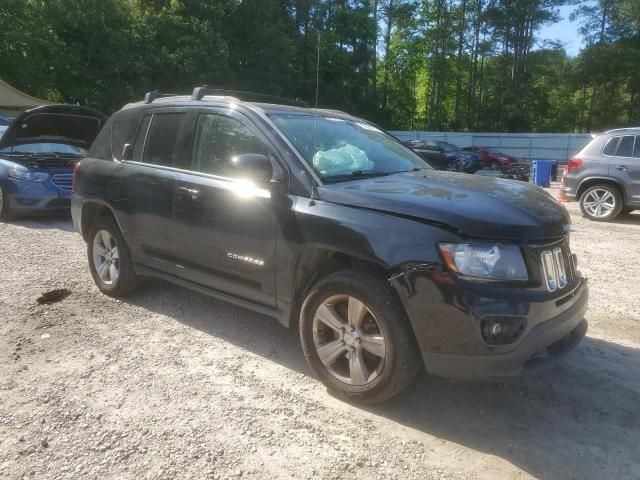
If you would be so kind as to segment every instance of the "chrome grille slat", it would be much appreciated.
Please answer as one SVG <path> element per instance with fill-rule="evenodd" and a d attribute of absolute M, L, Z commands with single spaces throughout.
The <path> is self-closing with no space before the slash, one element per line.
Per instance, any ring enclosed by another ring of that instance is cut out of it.
<path fill-rule="evenodd" d="M 565 288 L 575 277 L 575 267 L 573 263 L 570 250 L 568 245 L 565 241 L 563 244 L 554 246 L 550 248 L 546 248 L 540 251 L 540 256 L 543 278 L 548 291 L 553 292 Z"/>
<path fill-rule="evenodd" d="M 68 191 L 72 191 L 72 174 L 58 174 L 53 176 L 51 180 L 53 184 L 62 190 Z"/>

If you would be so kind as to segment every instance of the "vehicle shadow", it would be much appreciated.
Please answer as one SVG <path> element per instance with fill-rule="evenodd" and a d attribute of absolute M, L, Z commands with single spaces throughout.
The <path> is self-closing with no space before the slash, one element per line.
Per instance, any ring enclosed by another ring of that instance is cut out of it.
<path fill-rule="evenodd" d="M 55 215 L 53 216 L 41 216 L 24 217 L 13 220 L 9 223 L 30 229 L 45 230 L 53 229 L 62 230 L 68 232 L 74 232 L 74 228 L 70 215 Z"/>
<path fill-rule="evenodd" d="M 640 478 L 640 350 L 593 338 L 587 337 L 565 360 L 552 369 L 534 376 L 497 381 L 456 383 L 424 376 L 404 395 L 369 410 L 413 429 L 506 460 L 540 479 L 569 479 Z"/>
<path fill-rule="evenodd" d="M 599 339 L 587 337 L 564 361 L 552 369 L 535 376 L 496 381 L 474 382 L 452 382 L 422 374 L 407 392 L 381 405 L 357 408 L 391 420 L 412 430 L 419 436 L 423 434 L 504 459 L 539 479 L 640 478 L 640 350 Z M 183 324 L 252 352 L 300 373 L 311 375 L 300 348 L 297 332 L 289 330 L 271 318 L 158 281 L 151 281 L 154 285 L 131 298 L 130 302 L 155 312 L 170 316 Z M 464 450 L 448 447 L 442 454 L 464 456 Z"/>

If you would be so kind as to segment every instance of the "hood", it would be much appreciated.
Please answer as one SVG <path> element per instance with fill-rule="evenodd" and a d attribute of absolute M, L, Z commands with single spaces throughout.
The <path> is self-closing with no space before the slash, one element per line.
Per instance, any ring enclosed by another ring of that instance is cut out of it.
<path fill-rule="evenodd" d="M 530 184 L 501 179 L 433 170 L 395 174 L 384 177 L 357 180 L 326 185 L 318 189 L 319 197 L 329 202 L 368 208 L 420 218 L 428 221 L 442 223 L 460 231 L 463 235 L 480 238 L 522 241 L 535 241 L 559 238 L 568 234 L 570 227 L 570 218 L 565 208 L 543 190 Z"/>
<path fill-rule="evenodd" d="M 49 105 L 35 108 L 24 112 L 17 116 L 0 140 L 0 148 L 4 148 L 29 143 L 62 143 L 88 149 L 100 130 L 106 118 L 101 112 L 90 108 L 70 105 Z"/>

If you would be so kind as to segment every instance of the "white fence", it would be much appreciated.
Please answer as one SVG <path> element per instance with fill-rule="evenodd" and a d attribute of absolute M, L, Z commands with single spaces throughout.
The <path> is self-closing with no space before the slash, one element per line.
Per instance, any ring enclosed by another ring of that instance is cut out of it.
<path fill-rule="evenodd" d="M 537 160 L 557 160 L 559 164 L 564 164 L 592 138 L 590 134 L 530 134 L 508 133 L 481 133 L 396 131 L 391 133 L 402 141 L 413 139 L 431 139 L 449 142 L 460 147 L 475 146 L 493 147 L 501 151 L 530 161 Z"/>

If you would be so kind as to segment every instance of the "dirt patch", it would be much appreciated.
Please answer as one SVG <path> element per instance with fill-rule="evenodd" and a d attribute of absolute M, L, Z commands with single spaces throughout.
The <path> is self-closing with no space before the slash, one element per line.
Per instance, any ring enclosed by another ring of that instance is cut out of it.
<path fill-rule="evenodd" d="M 72 292 L 68 289 L 56 289 L 45 292 L 35 300 L 40 304 L 47 304 L 56 303 L 61 301 L 68 297 Z"/>

